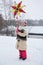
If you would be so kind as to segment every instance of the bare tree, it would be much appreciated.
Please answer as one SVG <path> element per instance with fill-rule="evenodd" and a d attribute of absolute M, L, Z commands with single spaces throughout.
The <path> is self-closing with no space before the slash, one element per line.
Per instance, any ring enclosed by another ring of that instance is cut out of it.
<path fill-rule="evenodd" d="M 3 20 L 1 13 L 0 16 L 0 30 L 3 28 L 4 24 L 4 18 Z"/>

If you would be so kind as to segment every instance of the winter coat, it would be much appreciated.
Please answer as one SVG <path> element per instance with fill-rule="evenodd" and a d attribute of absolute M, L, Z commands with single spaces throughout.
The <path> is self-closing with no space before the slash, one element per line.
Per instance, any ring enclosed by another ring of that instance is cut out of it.
<path fill-rule="evenodd" d="M 20 31 L 18 32 L 17 37 L 16 48 L 19 50 L 26 50 L 27 46 L 27 36 L 26 38 L 27 34 L 25 30 L 23 31 L 25 32 L 21 31 L 23 32 Z"/>
<path fill-rule="evenodd" d="M 18 39 L 16 44 L 16 48 L 19 50 L 26 50 L 27 47 L 26 42 L 26 41 L 19 39 Z"/>

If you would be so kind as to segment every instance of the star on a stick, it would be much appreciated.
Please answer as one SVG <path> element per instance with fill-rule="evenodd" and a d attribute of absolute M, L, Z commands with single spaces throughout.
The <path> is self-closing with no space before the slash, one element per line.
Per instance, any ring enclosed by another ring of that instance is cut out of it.
<path fill-rule="evenodd" d="M 14 6 L 12 6 L 13 10 L 12 11 L 14 12 L 14 16 L 16 16 L 16 14 L 20 15 L 20 13 L 25 13 L 25 11 L 21 8 L 25 7 L 21 5 L 22 3 L 22 1 L 20 2 Z"/>

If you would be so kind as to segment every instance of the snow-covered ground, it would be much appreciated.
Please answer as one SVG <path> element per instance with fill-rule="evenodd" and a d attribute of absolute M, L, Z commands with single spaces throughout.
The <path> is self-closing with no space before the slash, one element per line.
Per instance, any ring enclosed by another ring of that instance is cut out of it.
<path fill-rule="evenodd" d="M 43 26 L 31 26 L 29 27 L 30 33 L 42 33 L 43 35 Z"/>
<path fill-rule="evenodd" d="M 27 43 L 27 56 L 28 56 L 27 60 L 23 61 L 24 60 L 19 60 L 18 57 L 19 53 L 18 55 L 18 52 L 15 47 L 16 43 L 16 37 L 10 37 L 4 36 L 0 36 L 0 65 L 43 65 L 43 39 L 40 39 L 28 38 Z"/>

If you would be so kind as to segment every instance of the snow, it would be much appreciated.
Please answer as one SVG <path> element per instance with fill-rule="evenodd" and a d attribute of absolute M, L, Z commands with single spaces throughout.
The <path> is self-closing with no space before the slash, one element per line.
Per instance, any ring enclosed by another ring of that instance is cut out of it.
<path fill-rule="evenodd" d="M 1 30 L 2 31 L 6 31 L 8 28 L 9 31 L 13 31 L 17 28 L 16 27 L 12 25 L 7 27 L 6 27 Z"/>
<path fill-rule="evenodd" d="M 43 33 L 43 26 L 31 26 L 30 29 L 31 27 L 30 33 Z"/>
<path fill-rule="evenodd" d="M 18 52 L 16 48 L 15 49 L 16 41 L 16 37 L 12 37 L 8 36 L 10 37 L 4 36 L 0 36 L 0 65 L 21 65 L 19 64 L 24 65 L 43 65 L 43 39 L 29 38 L 27 40 L 27 57 L 28 55 L 27 60 L 23 61 L 24 60 L 19 60 L 18 56 Z"/>
<path fill-rule="evenodd" d="M 8 28 L 10 31 L 14 31 L 16 27 L 12 25 L 10 26 L 8 26 Z"/>

